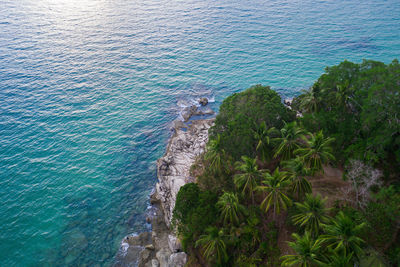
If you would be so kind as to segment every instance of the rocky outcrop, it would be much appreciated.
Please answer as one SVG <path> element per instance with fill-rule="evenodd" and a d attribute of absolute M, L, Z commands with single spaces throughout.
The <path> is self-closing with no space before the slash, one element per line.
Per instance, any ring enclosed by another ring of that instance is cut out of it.
<path fill-rule="evenodd" d="M 157 161 L 158 177 L 159 182 L 156 185 L 156 189 L 153 198 L 159 200 L 164 214 L 164 220 L 168 227 L 170 224 L 177 194 L 181 186 L 182 186 L 192 180 L 189 173 L 191 165 L 192 165 L 197 157 L 204 152 L 205 146 L 208 140 L 208 130 L 211 126 L 213 122 L 212 118 L 207 120 L 201 120 L 193 121 L 189 128 L 185 131 L 182 129 L 177 129 L 170 141 L 165 155 Z"/>
<path fill-rule="evenodd" d="M 181 113 L 183 120 L 185 122 L 188 122 L 191 117 L 195 116 L 208 115 L 212 115 L 216 113 L 210 108 L 198 108 L 197 106 L 193 105 L 184 108 Z M 179 124 L 184 123 L 181 121 L 175 121 L 174 123 L 177 124 Z"/>
<path fill-rule="evenodd" d="M 198 110 L 197 106 L 193 105 L 192 106 L 186 107 L 183 109 L 181 114 L 184 121 L 186 122 L 193 116 L 197 114 Z"/>
<path fill-rule="evenodd" d="M 183 121 L 177 120 L 173 122 L 174 135 L 169 140 L 166 152 L 157 162 L 157 168 L 158 182 L 153 193 L 150 197 L 151 208 L 146 219 L 147 223 L 151 223 L 152 227 L 152 232 L 145 232 L 138 235 L 131 235 L 124 238 L 121 244 L 121 248 L 116 256 L 116 261 L 113 267 L 125 267 L 129 266 L 146 267 L 181 267 L 185 266 L 187 259 L 186 253 L 182 252 L 181 244 L 174 231 L 174 229 L 170 229 L 173 210 L 175 206 L 176 198 L 181 186 L 189 182 L 194 182 L 194 177 L 190 177 L 190 169 L 196 158 L 204 152 L 206 144 L 208 141 L 208 130 L 212 126 L 214 119 L 205 119 L 188 121 L 193 116 L 211 115 L 215 113 L 209 108 L 199 107 L 192 105 L 184 109 L 181 113 Z M 208 98 L 201 98 L 199 101 L 202 107 L 208 104 Z"/>
<path fill-rule="evenodd" d="M 181 251 L 181 244 L 170 225 L 177 195 L 181 186 L 189 182 L 193 182 L 194 178 L 190 176 L 190 169 L 196 158 L 204 152 L 206 144 L 208 140 L 208 130 L 213 124 L 213 119 L 191 121 L 189 124 L 179 123 L 174 123 L 174 133 L 169 142 L 166 152 L 163 157 L 157 161 L 157 166 L 158 182 L 150 200 L 152 204 L 152 208 L 146 220 L 152 224 L 152 231 L 126 237 L 122 242 L 120 252 L 117 256 L 117 263 L 113 266 L 118 267 L 132 266 L 145 267 L 183 267 L 187 260 L 187 255 Z"/>

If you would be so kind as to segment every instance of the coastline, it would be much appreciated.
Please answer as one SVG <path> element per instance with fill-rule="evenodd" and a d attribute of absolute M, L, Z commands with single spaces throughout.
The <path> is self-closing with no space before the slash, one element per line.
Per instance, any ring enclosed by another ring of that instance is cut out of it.
<path fill-rule="evenodd" d="M 165 154 L 157 160 L 157 173 L 158 181 L 153 192 L 150 197 L 151 207 L 146 221 L 151 224 L 152 228 L 151 232 L 144 232 L 137 235 L 129 235 L 122 240 L 121 246 L 115 266 L 162 267 L 174 267 L 185 266 L 187 259 L 186 253 L 181 251 L 181 246 L 180 242 L 171 226 L 172 215 L 177 195 L 181 186 L 194 181 L 195 178 L 190 176 L 190 169 L 196 158 L 204 152 L 208 139 L 208 130 L 213 124 L 215 118 L 201 119 L 188 121 L 192 115 L 198 115 L 200 114 L 192 109 L 189 115 L 186 123 L 179 121 L 174 121 L 174 132 L 168 142 Z"/>

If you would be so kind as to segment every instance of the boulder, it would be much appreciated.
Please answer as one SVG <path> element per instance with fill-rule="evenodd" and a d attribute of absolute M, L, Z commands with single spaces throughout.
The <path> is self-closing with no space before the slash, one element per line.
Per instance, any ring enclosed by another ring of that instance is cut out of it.
<path fill-rule="evenodd" d="M 142 246 L 142 247 L 151 242 L 151 233 L 149 232 L 144 232 L 138 235 L 133 235 L 125 237 L 123 241 L 129 244 L 129 246 Z"/>
<path fill-rule="evenodd" d="M 167 248 L 163 248 L 156 253 L 156 257 L 160 265 L 160 267 L 165 267 L 169 266 L 168 264 L 171 253 Z"/>
<path fill-rule="evenodd" d="M 198 104 L 202 104 L 200 105 L 204 106 L 208 104 L 208 99 L 205 97 L 201 97 L 203 98 L 200 98 L 198 102 L 200 103 Z"/>
<path fill-rule="evenodd" d="M 178 238 L 174 235 L 169 234 L 168 237 L 168 244 L 171 251 L 175 253 L 181 251 L 181 244 Z"/>
<path fill-rule="evenodd" d="M 168 267 L 184 267 L 187 261 L 187 257 L 186 253 L 182 252 L 178 252 L 180 253 L 173 253 L 170 257 L 168 261 Z"/>
<path fill-rule="evenodd" d="M 198 110 L 195 115 L 212 115 L 216 113 L 212 110 L 213 109 L 208 108 L 204 110 Z"/>
<path fill-rule="evenodd" d="M 182 112 L 182 116 L 185 122 L 187 122 L 192 116 L 196 114 L 198 108 L 196 107 L 198 106 L 193 105 L 189 107 L 185 107 Z"/>
<path fill-rule="evenodd" d="M 292 103 L 293 99 L 291 98 L 287 98 L 289 99 L 285 99 L 284 102 L 285 105 L 290 107 Z"/>
<path fill-rule="evenodd" d="M 173 129 L 176 130 L 184 128 L 187 128 L 185 124 L 181 121 L 179 120 L 175 120 L 173 123 Z"/>
<path fill-rule="evenodd" d="M 148 261 L 150 257 L 151 253 L 151 251 L 147 249 L 144 249 L 140 252 L 139 257 L 139 261 L 140 263 L 144 263 Z"/>
<path fill-rule="evenodd" d="M 151 264 L 152 267 L 159 267 L 160 265 L 157 259 L 152 259 Z"/>
<path fill-rule="evenodd" d="M 150 245 L 146 245 L 145 248 L 145 249 L 150 250 L 154 250 L 155 249 L 153 244 L 148 244 Z"/>

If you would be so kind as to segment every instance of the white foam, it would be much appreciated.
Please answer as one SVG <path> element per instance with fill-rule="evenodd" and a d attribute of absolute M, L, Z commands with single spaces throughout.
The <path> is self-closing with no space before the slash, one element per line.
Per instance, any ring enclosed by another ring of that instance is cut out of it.
<path fill-rule="evenodd" d="M 129 243 L 125 242 L 122 242 L 121 245 L 120 249 L 122 253 L 123 256 L 126 256 L 129 246 Z"/>

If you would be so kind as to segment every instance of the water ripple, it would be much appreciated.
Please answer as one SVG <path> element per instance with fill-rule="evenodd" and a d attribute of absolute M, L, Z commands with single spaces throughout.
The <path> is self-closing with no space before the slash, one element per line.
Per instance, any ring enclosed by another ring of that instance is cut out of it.
<path fill-rule="evenodd" d="M 204 95 L 216 99 L 210 106 L 216 110 L 224 97 L 257 83 L 270 84 L 283 95 L 290 96 L 311 84 L 321 73 L 325 66 L 335 64 L 345 59 L 357 61 L 368 58 L 389 62 L 400 55 L 400 2 L 393 0 L 383 2 L 371 1 L 299 1 L 186 1 L 56 0 L 18 1 L 0 0 L 0 202 L 0 266 L 111 266 L 123 235 L 146 229 L 144 213 L 148 204 L 148 196 L 156 181 L 155 161 L 164 151 L 172 121 L 177 117 L 183 104 Z"/>

